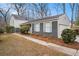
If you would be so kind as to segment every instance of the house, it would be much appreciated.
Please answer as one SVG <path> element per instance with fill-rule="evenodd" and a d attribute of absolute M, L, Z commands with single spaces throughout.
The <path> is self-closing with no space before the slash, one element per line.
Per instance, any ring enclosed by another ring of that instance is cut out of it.
<path fill-rule="evenodd" d="M 34 34 L 37 34 L 45 36 L 52 36 L 60 38 L 61 36 L 62 31 L 67 28 L 70 28 L 70 21 L 67 15 L 65 14 L 61 14 L 59 15 L 58 15 L 47 17 L 40 19 L 38 19 L 26 22 L 26 24 L 31 24 L 30 32 Z"/>
<path fill-rule="evenodd" d="M 0 16 L 0 27 L 4 27 L 5 26 L 5 22 L 2 16 Z"/>
<path fill-rule="evenodd" d="M 9 25 L 14 27 L 16 32 L 19 31 L 20 25 L 23 23 L 27 22 L 27 21 L 24 17 L 12 14 L 10 20 Z"/>

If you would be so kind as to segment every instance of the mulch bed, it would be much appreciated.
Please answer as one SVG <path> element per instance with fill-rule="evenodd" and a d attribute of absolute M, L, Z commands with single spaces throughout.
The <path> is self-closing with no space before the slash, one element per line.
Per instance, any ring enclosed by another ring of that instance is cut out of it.
<path fill-rule="evenodd" d="M 36 38 L 40 40 L 42 40 L 48 42 L 55 43 L 55 44 L 67 47 L 75 49 L 79 49 L 79 43 L 77 42 L 67 44 L 63 42 L 63 40 L 58 38 L 52 37 L 46 37 L 39 35 L 32 34 L 31 36 L 34 38 Z"/>

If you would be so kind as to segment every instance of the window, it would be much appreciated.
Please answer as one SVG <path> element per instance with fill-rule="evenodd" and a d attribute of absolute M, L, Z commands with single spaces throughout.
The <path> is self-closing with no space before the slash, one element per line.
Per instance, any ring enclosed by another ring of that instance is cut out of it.
<path fill-rule="evenodd" d="M 46 22 L 48 23 L 43 23 L 43 32 L 52 32 L 52 22 Z"/>
<path fill-rule="evenodd" d="M 39 32 L 40 30 L 40 23 L 36 23 L 35 25 L 34 23 L 34 31 Z"/>

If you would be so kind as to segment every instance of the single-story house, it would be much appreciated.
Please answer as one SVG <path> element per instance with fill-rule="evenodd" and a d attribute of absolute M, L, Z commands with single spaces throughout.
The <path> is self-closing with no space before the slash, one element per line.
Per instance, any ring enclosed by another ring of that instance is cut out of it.
<path fill-rule="evenodd" d="M 24 17 L 12 14 L 10 20 L 9 25 L 14 27 L 16 32 L 18 32 L 21 24 L 27 22 L 27 21 Z"/>
<path fill-rule="evenodd" d="M 45 36 L 52 36 L 60 38 L 61 36 L 62 31 L 67 28 L 70 28 L 70 21 L 67 15 L 65 14 L 61 14 L 59 15 L 58 15 L 47 17 L 40 19 L 38 19 L 26 22 L 26 24 L 31 24 L 30 32 L 34 34 L 37 34 Z M 15 25 L 16 25 L 16 24 L 15 23 Z"/>

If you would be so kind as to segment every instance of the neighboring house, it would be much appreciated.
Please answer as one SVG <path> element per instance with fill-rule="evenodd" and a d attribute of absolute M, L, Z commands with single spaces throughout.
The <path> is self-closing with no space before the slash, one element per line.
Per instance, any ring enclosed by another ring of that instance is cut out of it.
<path fill-rule="evenodd" d="M 5 26 L 5 22 L 3 18 L 3 17 L 0 16 L 0 27 L 4 27 Z"/>
<path fill-rule="evenodd" d="M 23 23 L 27 22 L 27 21 L 24 17 L 16 15 L 13 14 L 10 19 L 10 24 L 9 25 L 14 27 L 16 32 L 19 31 L 20 25 Z"/>
<path fill-rule="evenodd" d="M 28 23 L 32 25 L 31 26 L 30 32 L 34 34 L 37 34 L 45 36 L 52 36 L 60 38 L 61 36 L 62 31 L 65 29 L 70 28 L 70 21 L 68 17 L 66 16 L 68 15 L 62 14 L 58 15 L 49 17 L 47 17 L 40 19 L 29 21 L 25 23 L 28 24 Z"/>

